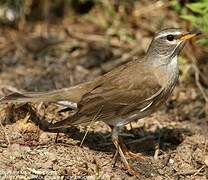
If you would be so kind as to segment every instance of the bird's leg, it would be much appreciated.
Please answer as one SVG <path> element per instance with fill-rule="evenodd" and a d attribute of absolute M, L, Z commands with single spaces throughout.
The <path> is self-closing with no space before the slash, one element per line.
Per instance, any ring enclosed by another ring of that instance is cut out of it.
<path fill-rule="evenodd" d="M 59 132 L 57 132 L 55 140 L 55 143 L 58 143 Z"/>
<path fill-rule="evenodd" d="M 125 144 L 121 138 L 119 138 L 119 142 L 123 151 L 125 155 L 131 158 L 146 160 L 146 159 L 142 153 L 135 153 L 129 150 L 128 149 Z"/>
<path fill-rule="evenodd" d="M 120 145 L 119 144 L 119 129 L 118 127 L 114 127 L 112 133 L 112 141 L 116 148 L 116 149 L 120 155 L 123 162 L 129 174 L 130 174 L 134 176 L 139 176 L 139 173 L 132 169 L 127 160 L 124 154 Z M 117 159 L 116 154 L 115 159 L 116 157 L 115 161 Z"/>
<path fill-rule="evenodd" d="M 116 164 L 118 159 L 119 153 L 117 149 L 116 150 L 116 151 L 113 157 L 113 163 L 112 167 L 115 167 Z"/>

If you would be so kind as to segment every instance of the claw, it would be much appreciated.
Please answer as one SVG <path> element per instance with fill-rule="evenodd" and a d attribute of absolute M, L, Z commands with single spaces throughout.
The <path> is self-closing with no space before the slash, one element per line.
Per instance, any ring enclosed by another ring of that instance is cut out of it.
<path fill-rule="evenodd" d="M 139 173 L 131 168 L 131 166 L 127 166 L 126 169 L 127 167 L 127 171 L 130 175 L 135 176 L 138 178 L 141 178 L 140 173 Z"/>
<path fill-rule="evenodd" d="M 125 151 L 124 153 L 127 157 L 134 158 L 140 160 L 147 160 L 147 158 L 141 153 L 134 153 L 128 150 L 129 151 Z"/>
<path fill-rule="evenodd" d="M 131 155 L 135 153 L 133 153 L 127 150 L 126 146 L 118 140 L 118 129 L 115 127 L 113 130 L 112 141 L 116 148 L 116 152 L 114 156 L 114 166 L 116 162 L 118 157 L 118 153 L 121 157 L 121 159 L 123 162 L 127 171 L 130 175 L 138 177 L 140 179 L 141 177 L 139 173 L 134 170 L 133 169 L 129 164 L 125 156 L 126 152 Z"/>

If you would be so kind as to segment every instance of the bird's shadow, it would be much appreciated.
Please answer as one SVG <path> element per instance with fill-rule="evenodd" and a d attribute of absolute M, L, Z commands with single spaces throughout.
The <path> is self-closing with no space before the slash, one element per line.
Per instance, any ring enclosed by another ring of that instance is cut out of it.
<path fill-rule="evenodd" d="M 155 149 L 158 145 L 161 150 L 166 151 L 172 150 L 176 149 L 179 144 L 183 142 L 184 136 L 184 135 L 189 136 L 193 133 L 188 129 L 180 128 L 176 128 L 172 129 L 165 127 L 164 127 L 159 129 L 159 128 L 152 132 L 144 130 L 143 128 L 134 128 L 130 130 L 127 130 L 126 128 L 122 131 L 121 136 L 128 149 L 132 151 L 137 153 L 137 152 L 145 154 L 149 156 L 150 156 L 154 155 Z M 111 141 L 111 132 L 99 132 L 89 131 L 87 134 L 86 138 L 84 139 L 83 146 L 86 146 L 93 150 L 105 152 L 111 152 L 115 149 Z M 85 132 L 80 132 L 80 129 L 77 127 L 72 127 L 67 129 L 64 133 L 70 138 L 74 140 L 78 140 L 80 142 L 82 141 L 85 135 Z M 57 132 L 63 132 L 60 128 Z M 63 143 L 62 142 L 58 140 L 58 142 Z"/>
<path fill-rule="evenodd" d="M 160 145 L 159 146 L 160 149 L 164 151 L 175 150 L 179 144 L 183 141 L 184 135 L 187 136 L 193 135 L 192 134 L 191 130 L 184 128 L 167 128 L 169 127 L 158 128 L 154 131 L 150 131 L 145 129 L 146 128 L 132 128 L 130 131 L 124 128 L 121 134 L 123 141 L 131 151 L 137 152 L 141 152 L 147 155 L 151 156 L 154 154 L 156 146 Z M 16 111 L 26 112 L 30 112 L 31 121 L 37 125 L 42 130 L 48 132 L 59 133 L 63 133 L 70 138 L 78 141 L 81 143 L 85 135 L 86 131 L 80 131 L 80 128 L 76 127 L 65 128 L 55 129 L 49 129 L 49 127 L 52 124 L 42 117 L 39 116 L 34 108 L 28 104 L 24 104 L 23 106 L 17 108 Z M 83 142 L 83 146 L 86 146 L 93 150 L 105 152 L 110 152 L 114 151 L 115 147 L 113 145 L 111 141 L 111 132 L 107 131 L 107 132 L 88 131 L 86 136 Z M 58 139 L 57 143 L 65 143 L 60 139 Z M 123 133 L 126 136 L 122 136 Z"/>
<path fill-rule="evenodd" d="M 142 128 L 132 128 L 130 131 L 124 128 L 120 135 L 124 142 L 131 151 L 136 152 L 143 153 L 149 156 L 153 156 L 157 145 L 159 145 L 160 150 L 167 151 L 176 149 L 179 144 L 183 142 L 184 136 L 188 136 L 192 135 L 191 129 L 183 128 L 167 128 L 169 127 L 158 128 L 154 131 L 149 131 L 141 127 Z M 51 130 L 47 127 L 51 124 L 46 120 L 41 119 L 38 124 L 38 125 L 42 130 L 55 133 L 64 133 L 67 137 L 80 142 L 81 143 L 83 141 L 83 146 L 86 146 L 93 150 L 105 152 L 112 152 L 115 148 L 111 140 L 111 132 L 107 131 L 107 132 L 88 131 L 86 136 L 87 127 L 85 131 L 80 131 L 80 127 L 74 127 L 55 129 Z M 58 138 L 57 143 L 63 144 L 62 140 Z M 84 142 L 83 139 L 84 137 Z"/>

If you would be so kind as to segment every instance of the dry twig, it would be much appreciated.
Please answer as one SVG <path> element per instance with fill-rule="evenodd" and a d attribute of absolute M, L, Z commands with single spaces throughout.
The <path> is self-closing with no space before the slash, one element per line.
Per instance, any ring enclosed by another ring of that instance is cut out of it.
<path fill-rule="evenodd" d="M 204 78 L 202 73 L 200 71 L 196 64 L 197 61 L 193 53 L 190 52 L 193 52 L 189 46 L 187 51 L 185 51 L 187 56 L 188 56 L 188 58 L 192 61 L 192 65 L 191 66 L 194 70 L 195 74 L 195 78 L 196 84 L 200 91 L 206 103 L 208 103 L 208 97 L 203 87 L 200 82 L 200 77 L 203 78 Z"/>
<path fill-rule="evenodd" d="M 82 140 L 80 144 L 80 148 L 82 146 L 85 139 L 88 133 L 90 128 L 92 125 L 92 123 L 96 121 L 100 116 L 100 114 L 102 110 L 103 106 L 101 106 L 101 107 L 90 123 L 86 131 Z"/>
<path fill-rule="evenodd" d="M 197 170 L 194 174 L 195 177 L 198 173 L 200 173 L 201 170 L 205 168 L 205 165 L 201 165 L 203 166 Z"/>

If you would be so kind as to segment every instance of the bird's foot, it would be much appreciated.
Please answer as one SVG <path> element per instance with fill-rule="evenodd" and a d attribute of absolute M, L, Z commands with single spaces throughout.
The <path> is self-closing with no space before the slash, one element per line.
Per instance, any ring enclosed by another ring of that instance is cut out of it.
<path fill-rule="evenodd" d="M 116 148 L 116 152 L 113 159 L 114 159 L 114 167 L 115 165 L 115 164 L 118 158 L 118 155 L 120 155 L 121 159 L 123 162 L 125 166 L 125 168 L 130 175 L 138 177 L 140 180 L 140 174 L 131 167 L 128 162 L 125 156 L 125 152 L 128 152 L 128 150 L 125 145 L 125 144 L 122 143 L 122 140 L 120 143 L 118 136 L 118 127 L 114 127 L 113 130 L 112 137 L 112 141 Z"/>
<path fill-rule="evenodd" d="M 136 159 L 141 160 L 147 160 L 147 156 L 146 158 L 142 153 L 135 153 L 131 151 L 128 150 L 123 153 L 127 156 L 127 157 Z"/>
<path fill-rule="evenodd" d="M 129 164 L 125 164 L 125 167 L 124 168 L 130 175 L 135 176 L 138 178 L 142 178 L 141 177 L 140 173 L 134 170 Z"/>
<path fill-rule="evenodd" d="M 129 150 L 128 149 L 125 144 L 121 141 L 121 147 L 126 157 L 127 156 L 129 158 L 133 158 L 139 160 L 147 160 L 147 158 L 141 153 L 135 153 Z"/>

